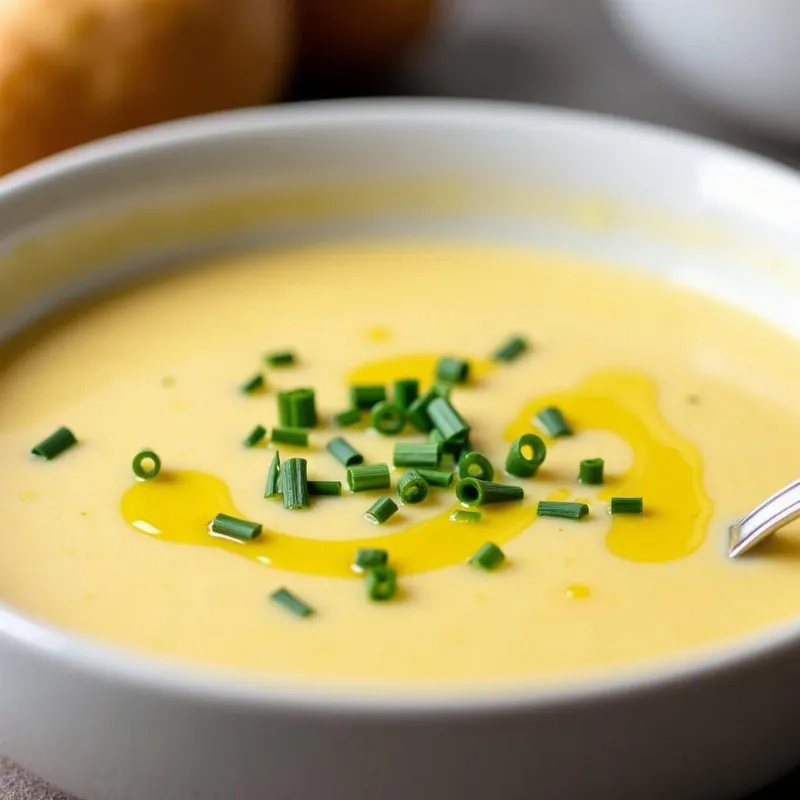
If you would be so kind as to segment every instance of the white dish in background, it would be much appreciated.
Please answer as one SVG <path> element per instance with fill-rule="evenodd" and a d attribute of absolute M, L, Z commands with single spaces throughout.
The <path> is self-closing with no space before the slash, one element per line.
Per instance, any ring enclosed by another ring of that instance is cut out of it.
<path fill-rule="evenodd" d="M 668 78 L 727 116 L 758 130 L 789 139 L 800 138 L 800 53 L 797 44 L 800 33 L 800 5 L 794 0 L 670 0 L 606 0 L 617 28 L 634 49 Z"/>
<path fill-rule="evenodd" d="M 362 102 L 296 106 L 223 115 L 172 124 L 84 147 L 0 181 L 0 309 L 6 331 L 48 306 L 138 268 L 237 242 L 380 231 L 528 242 L 613 259 L 724 297 L 798 334 L 800 227 L 800 178 L 759 158 L 667 131 L 575 113 L 481 103 Z M 700 654 L 567 684 L 466 692 L 380 691 L 265 683 L 168 664 L 57 630 L 0 606 L 0 751 L 84 800 L 348 799 L 377 792 L 387 800 L 415 798 L 613 798 L 737 797 L 787 770 L 800 756 L 800 621 Z M 304 188 L 336 184 L 369 187 L 363 202 L 318 204 L 311 218 L 279 199 Z"/>

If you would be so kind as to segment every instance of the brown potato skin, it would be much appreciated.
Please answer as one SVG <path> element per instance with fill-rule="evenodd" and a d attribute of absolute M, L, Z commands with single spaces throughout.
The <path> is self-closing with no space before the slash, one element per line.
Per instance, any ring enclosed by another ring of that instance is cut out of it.
<path fill-rule="evenodd" d="M 296 41 L 291 0 L 9 0 L 0 4 L 0 175 L 61 150 L 103 136 L 175 118 L 265 102 L 279 98 L 293 65 Z"/>
<path fill-rule="evenodd" d="M 362 69 L 385 66 L 402 55 L 430 26 L 435 19 L 437 8 L 437 0 L 296 0 L 301 47 L 301 62 L 305 71 L 320 73 L 330 72 L 336 75 L 348 74 Z"/>

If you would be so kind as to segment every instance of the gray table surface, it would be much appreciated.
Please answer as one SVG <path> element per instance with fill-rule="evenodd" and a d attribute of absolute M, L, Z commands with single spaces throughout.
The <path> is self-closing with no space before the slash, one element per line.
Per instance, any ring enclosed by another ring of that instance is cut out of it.
<path fill-rule="evenodd" d="M 606 18 L 600 0 L 451 0 L 453 6 L 437 33 L 398 74 L 385 83 L 333 88 L 303 86 L 294 91 L 297 99 L 343 94 L 392 94 L 489 98 L 567 106 L 633 118 L 686 130 L 760 152 L 794 166 L 800 166 L 800 147 L 769 141 L 725 123 L 682 94 L 642 64 L 620 43 Z M 0 758 L 0 800 L 76 800 L 46 785 L 8 761 Z M 772 800 L 800 797 L 800 773 L 749 799 Z"/>

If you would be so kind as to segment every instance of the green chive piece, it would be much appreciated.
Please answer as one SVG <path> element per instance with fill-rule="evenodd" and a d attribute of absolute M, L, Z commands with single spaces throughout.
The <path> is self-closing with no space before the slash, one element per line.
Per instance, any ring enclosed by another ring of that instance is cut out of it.
<path fill-rule="evenodd" d="M 399 405 L 395 403 L 387 401 L 382 401 L 373 406 L 370 413 L 371 424 L 378 432 L 384 435 L 395 435 L 401 432 L 405 425 L 406 417 L 404 409 Z"/>
<path fill-rule="evenodd" d="M 432 387 L 431 391 L 435 392 L 438 397 L 449 399 L 455 384 L 441 380 L 437 380 Z"/>
<path fill-rule="evenodd" d="M 307 484 L 309 495 L 316 496 L 340 496 L 342 493 L 342 483 L 339 481 L 308 481 Z"/>
<path fill-rule="evenodd" d="M 242 383 L 239 388 L 242 393 L 247 394 L 255 393 L 263 390 L 265 386 L 265 381 L 263 376 L 261 373 L 257 373 Z"/>
<path fill-rule="evenodd" d="M 385 385 L 355 385 L 350 388 L 351 403 L 355 407 L 364 410 L 369 410 L 377 403 L 384 401 L 387 397 Z"/>
<path fill-rule="evenodd" d="M 274 603 L 295 616 L 302 618 L 306 618 L 310 616 L 314 613 L 314 609 L 309 605 L 289 590 L 285 588 L 280 588 L 271 594 L 270 598 Z"/>
<path fill-rule="evenodd" d="M 292 510 L 303 509 L 309 507 L 309 494 L 307 476 L 307 460 L 302 458 L 292 458 L 286 460 L 281 469 L 281 476 L 284 508 Z"/>
<path fill-rule="evenodd" d="M 365 458 L 356 450 L 342 437 L 335 437 L 326 444 L 326 450 L 342 465 L 346 467 L 362 464 Z"/>
<path fill-rule="evenodd" d="M 588 515 L 589 511 L 588 505 L 584 503 L 569 502 L 539 501 L 537 508 L 537 516 L 562 518 L 566 519 L 579 520 Z"/>
<path fill-rule="evenodd" d="M 389 468 L 387 464 L 369 465 L 358 464 L 358 465 L 349 466 L 346 471 L 346 477 L 349 488 L 353 492 L 358 492 L 379 489 L 385 489 L 390 487 L 391 481 Z"/>
<path fill-rule="evenodd" d="M 142 450 L 135 455 L 132 462 L 132 469 L 136 477 L 141 480 L 150 480 L 156 478 L 161 470 L 161 459 L 153 450 Z"/>
<path fill-rule="evenodd" d="M 490 357 L 493 361 L 506 362 L 510 362 L 514 360 L 529 349 L 529 344 L 525 339 L 519 336 L 512 336 L 496 349 L 493 352 Z"/>
<path fill-rule="evenodd" d="M 642 514 L 644 510 L 642 497 L 611 497 L 609 510 L 611 514 Z"/>
<path fill-rule="evenodd" d="M 507 473 L 516 477 L 533 477 L 546 458 L 547 450 L 545 443 L 540 437 L 534 434 L 524 434 L 516 439 L 512 444 L 508 453 L 505 464 L 505 469 Z M 529 448 L 532 453 L 529 457 L 525 451 Z"/>
<path fill-rule="evenodd" d="M 309 431 L 303 428 L 287 427 L 275 427 L 272 433 L 272 442 L 306 447 L 309 443 Z"/>
<path fill-rule="evenodd" d="M 279 452 L 275 451 L 268 470 L 266 485 L 264 493 L 264 498 L 271 498 L 282 494 L 280 482 L 280 477 L 281 469 Z"/>
<path fill-rule="evenodd" d="M 562 413 L 557 407 L 548 407 L 538 412 L 536 416 L 536 420 L 546 434 L 553 438 L 560 437 L 572 436 L 573 432 L 571 428 L 564 418 Z"/>
<path fill-rule="evenodd" d="M 461 509 L 456 509 L 450 514 L 449 519 L 450 521 L 460 523 L 476 523 L 480 521 L 482 517 L 481 512 Z"/>
<path fill-rule="evenodd" d="M 442 358 L 437 362 L 435 375 L 437 379 L 443 381 L 453 384 L 458 384 L 465 383 L 468 379 L 470 370 L 470 366 L 468 361 L 459 358 L 447 356 Z"/>
<path fill-rule="evenodd" d="M 448 399 L 439 397 L 430 402 L 427 411 L 432 423 L 441 433 L 447 442 L 454 441 L 469 434 L 470 427 L 457 412 Z"/>
<path fill-rule="evenodd" d="M 452 485 L 455 475 L 452 471 L 419 468 L 415 471 L 431 486 L 448 488 Z"/>
<path fill-rule="evenodd" d="M 315 391 L 310 388 L 300 388 L 293 390 L 290 394 L 290 400 L 292 407 L 293 423 L 290 427 L 312 428 L 316 426 L 318 422 L 318 418 L 316 404 Z"/>
<path fill-rule="evenodd" d="M 456 495 L 459 501 L 465 505 L 472 506 L 520 500 L 524 498 L 524 490 L 518 486 L 494 483 L 473 478 L 464 478 L 456 484 Z"/>
<path fill-rule="evenodd" d="M 604 481 L 604 460 L 601 458 L 582 459 L 579 466 L 579 475 L 578 479 L 581 484 L 590 485 L 601 485 Z"/>
<path fill-rule="evenodd" d="M 398 506 L 394 500 L 387 496 L 380 496 L 372 505 L 365 514 L 366 519 L 375 524 L 383 524 L 399 510 Z"/>
<path fill-rule="evenodd" d="M 416 379 L 401 379 L 394 381 L 393 388 L 393 395 L 395 403 L 405 410 L 409 408 L 419 395 L 419 381 Z"/>
<path fill-rule="evenodd" d="M 494 476 L 494 468 L 488 459 L 482 454 L 476 451 L 472 451 L 464 454 L 460 459 L 458 463 L 458 474 L 460 478 L 464 478 L 473 477 L 483 481 L 491 481 Z"/>
<path fill-rule="evenodd" d="M 365 574 L 365 584 L 368 598 L 375 601 L 386 601 L 395 596 L 397 589 L 397 575 L 395 569 L 386 565 L 378 565 L 367 570 Z"/>
<path fill-rule="evenodd" d="M 262 533 L 262 525 L 259 523 L 240 519 L 221 513 L 215 516 L 210 525 L 210 531 L 214 534 L 216 534 L 241 541 L 251 541 L 257 538 Z"/>
<path fill-rule="evenodd" d="M 253 448 L 263 441 L 267 433 L 267 429 L 261 425 L 256 425 L 244 440 L 244 446 L 247 448 Z"/>
<path fill-rule="evenodd" d="M 428 413 L 428 407 L 433 400 L 439 398 L 440 396 L 436 389 L 432 388 L 423 395 L 414 400 L 407 410 L 407 418 L 420 432 L 427 433 L 434 427 Z"/>
<path fill-rule="evenodd" d="M 361 410 L 357 408 L 351 408 L 333 415 L 333 422 L 338 427 L 350 427 L 358 424 L 361 422 L 362 414 Z"/>
<path fill-rule="evenodd" d="M 428 443 L 438 444 L 443 450 L 446 443 L 443 435 L 438 429 L 434 428 L 429 432 L 428 439 Z"/>
<path fill-rule="evenodd" d="M 489 571 L 496 569 L 505 561 L 505 555 L 501 549 L 493 543 L 487 542 L 469 559 L 469 563 L 478 568 Z"/>
<path fill-rule="evenodd" d="M 399 480 L 397 485 L 399 498 L 406 504 L 416 504 L 424 501 L 428 494 L 429 486 L 426 481 L 418 471 L 411 469 L 406 472 Z"/>
<path fill-rule="evenodd" d="M 51 460 L 55 458 L 63 452 L 77 443 L 77 440 L 71 430 L 62 426 L 55 431 L 48 437 L 32 448 L 31 453 L 47 460 Z"/>
<path fill-rule="evenodd" d="M 399 442 L 394 445 L 393 464 L 397 467 L 425 467 L 434 468 L 438 467 L 441 457 L 441 450 L 439 445 L 435 443 L 411 443 Z"/>
<path fill-rule="evenodd" d="M 318 419 L 314 389 L 301 388 L 285 392 L 279 392 L 277 396 L 279 423 L 282 427 L 299 428 L 310 428 L 316 426 Z"/>
<path fill-rule="evenodd" d="M 295 352 L 288 350 L 276 351 L 265 355 L 264 359 L 266 364 L 272 367 L 285 367 L 294 365 L 296 361 Z"/>
<path fill-rule="evenodd" d="M 357 552 L 352 566 L 359 571 L 365 571 L 371 568 L 386 565 L 388 561 L 388 551 L 377 548 L 360 548 Z"/>

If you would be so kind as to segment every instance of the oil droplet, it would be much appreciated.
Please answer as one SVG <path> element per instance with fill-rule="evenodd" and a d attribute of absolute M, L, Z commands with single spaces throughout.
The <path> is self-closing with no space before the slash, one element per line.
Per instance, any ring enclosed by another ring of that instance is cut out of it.
<path fill-rule="evenodd" d="M 566 592 L 566 596 L 570 599 L 576 600 L 587 599 L 592 595 L 591 589 L 588 585 L 577 583 L 568 585 Z"/>
<path fill-rule="evenodd" d="M 387 328 L 378 326 L 367 331 L 366 338 L 373 342 L 380 343 L 388 341 L 392 338 L 392 332 Z"/>
<path fill-rule="evenodd" d="M 34 491 L 30 490 L 22 490 L 19 495 L 20 500 L 24 502 L 28 502 L 34 499 L 36 495 Z"/>

